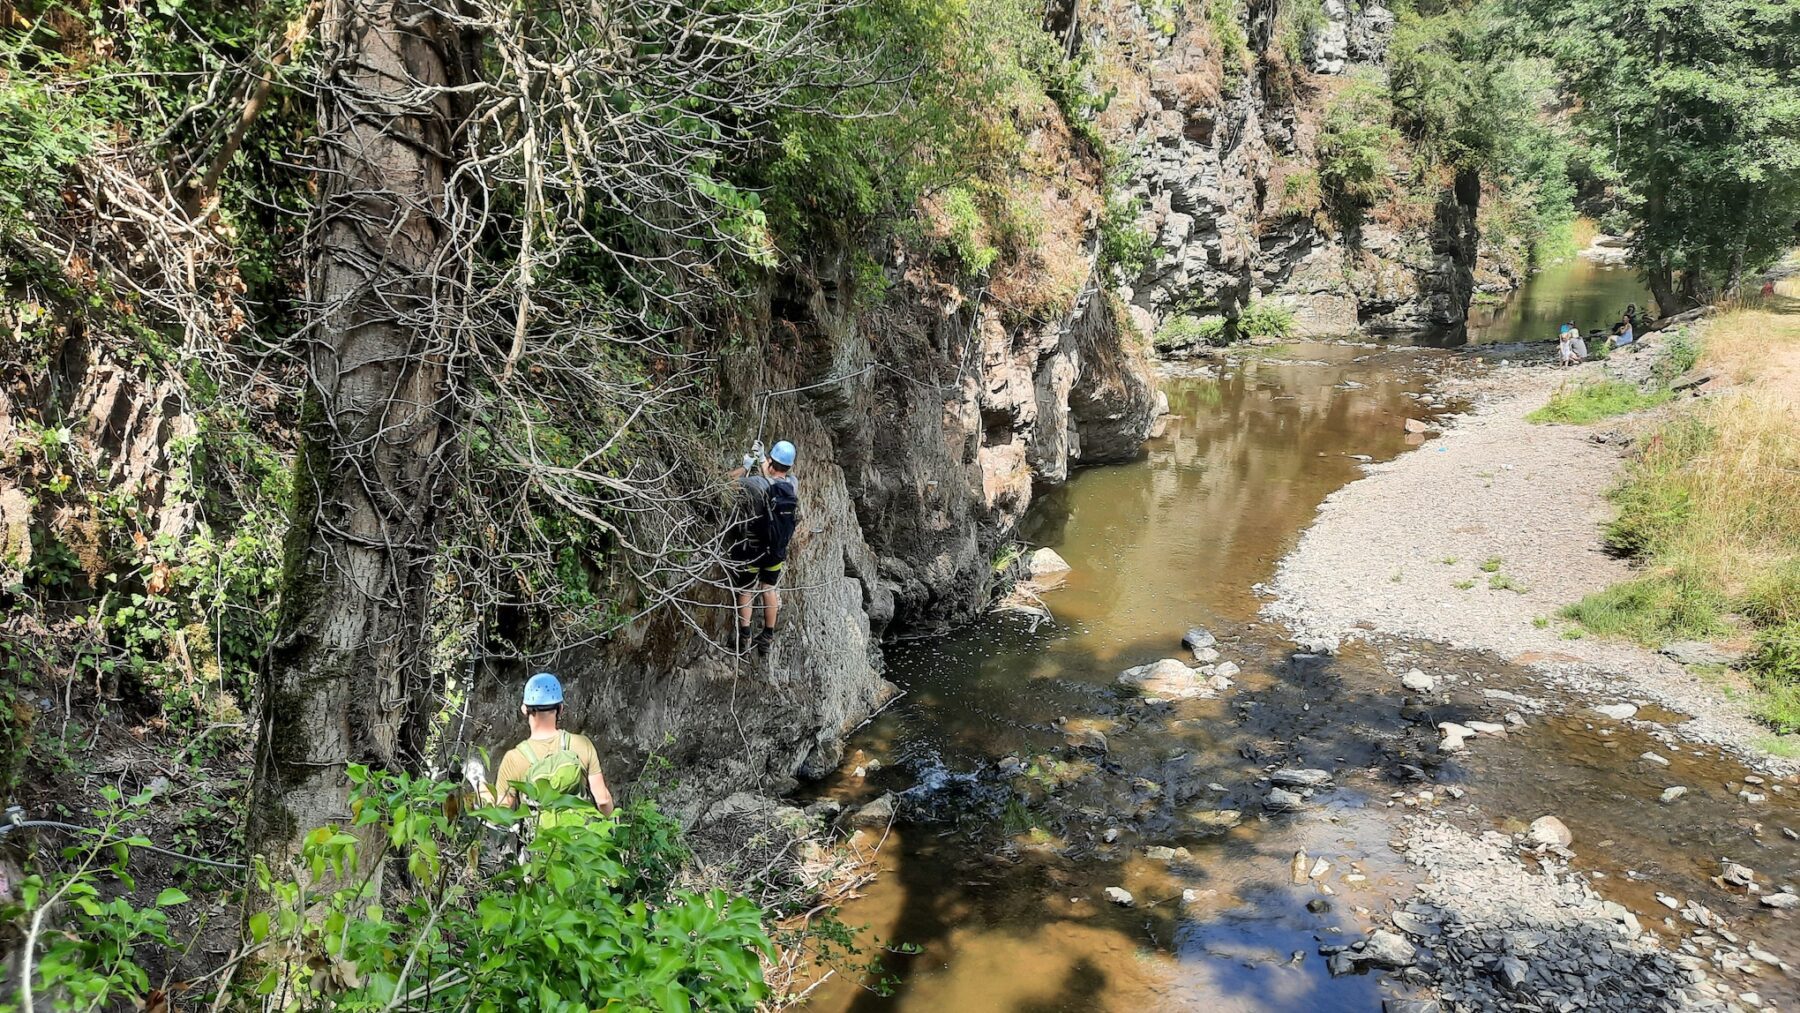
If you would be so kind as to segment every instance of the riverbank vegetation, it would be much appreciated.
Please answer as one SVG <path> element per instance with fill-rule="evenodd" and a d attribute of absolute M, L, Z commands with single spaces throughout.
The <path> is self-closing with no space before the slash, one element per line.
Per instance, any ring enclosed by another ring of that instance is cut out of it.
<path fill-rule="evenodd" d="M 1605 532 L 1609 547 L 1642 560 L 1645 576 L 1595 594 L 1568 608 L 1565 614 L 1592 632 L 1626 637 L 1653 647 L 1674 640 L 1736 639 L 1749 645 L 1743 665 L 1758 692 L 1757 713 L 1778 733 L 1800 732 L 1800 508 L 1800 405 L 1787 382 L 1800 362 L 1800 282 L 1789 279 L 1769 302 L 1723 311 L 1703 325 L 1698 367 L 1736 377 L 1737 386 L 1694 403 L 1644 436 L 1620 486 L 1612 493 L 1619 514 Z"/>
<path fill-rule="evenodd" d="M 845 270 L 847 307 L 879 304 L 898 258 L 948 286 L 989 287 L 1019 316 L 1067 312 L 1090 268 L 1082 242 L 1103 167 L 1080 57 L 1029 2 L 762 0 L 750 3 L 307 3 L 86 5 L 36 0 L 0 6 L 0 746 L 0 795 L 84 827 L 69 861 L 49 842 L 26 856 L 31 895 L 1 909 L 0 962 L 42 943 L 40 1007 L 72 1008 L 101 988 L 111 1003 L 145 1003 L 172 974 L 193 981 L 188 1000 L 253 1001 L 265 978 L 217 955 L 281 949 L 295 989 L 353 1007 L 407 1009 L 417 988 L 474 1008 L 547 1009 L 609 995 L 626 1008 L 740 1008 L 761 999 L 762 925 L 782 912 L 706 892 L 627 886 L 678 852 L 674 825 L 636 807 L 613 838 L 581 853 L 574 901 L 558 858 L 484 884 L 461 877 L 468 828 L 435 820 L 445 796 L 395 798 L 392 778 L 455 765 L 448 712 L 476 658 L 501 669 L 604 637 L 631 617 L 688 606 L 718 558 L 715 454 L 731 419 L 712 368 L 754 332 L 780 273 Z M 291 863 L 350 860 L 381 890 L 299 898 Z M 88 789 L 94 769 L 144 773 L 129 830 Z M 140 846 L 152 842 L 200 858 L 268 860 L 261 882 L 210 873 Z M 1129 261 L 1145 244 L 1112 217 L 1108 255 Z M 381 800 L 342 783 L 345 759 L 365 766 Z M 304 927 L 341 898 L 340 936 Z M 1045 166 L 1080 170 L 1060 203 Z M 503 945 L 503 932 L 525 933 L 550 953 Z M 651 827 L 669 847 L 624 842 Z"/>
<path fill-rule="evenodd" d="M 1529 421 L 1541 423 L 1585 424 L 1666 403 L 1672 395 L 1665 387 L 1645 391 L 1630 383 L 1606 380 L 1567 386 L 1558 389 L 1545 406 L 1530 413 L 1527 417 Z"/>

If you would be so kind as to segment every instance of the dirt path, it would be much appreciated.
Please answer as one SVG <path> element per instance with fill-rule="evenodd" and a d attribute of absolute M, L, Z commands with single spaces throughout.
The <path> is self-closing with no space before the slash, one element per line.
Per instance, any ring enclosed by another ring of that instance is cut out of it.
<path fill-rule="evenodd" d="M 1604 552 L 1600 527 L 1613 513 L 1605 497 L 1622 464 L 1624 440 L 1607 438 L 1614 430 L 1631 431 L 1652 421 L 1644 416 L 1583 426 L 1536 425 L 1524 419 L 1563 383 L 1597 379 L 1618 364 L 1590 363 L 1569 371 L 1545 364 L 1477 363 L 1466 375 L 1445 380 L 1446 393 L 1470 399 L 1474 407 L 1413 453 L 1368 469 L 1369 475 L 1326 499 L 1317 521 L 1282 565 L 1271 588 L 1279 599 L 1265 611 L 1305 635 L 1354 636 L 1371 631 L 1426 638 L 1481 650 L 1539 669 L 1574 690 L 1613 700 L 1658 703 L 1694 717 L 1678 729 L 1687 737 L 1741 748 L 1766 734 L 1724 691 L 1672 661 L 1636 646 L 1592 638 L 1564 639 L 1571 624 L 1555 619 L 1560 607 L 1633 575 L 1629 564 Z M 1656 353 L 1654 335 L 1632 363 Z M 1760 764 L 1791 768 L 1793 763 L 1755 756 Z"/>

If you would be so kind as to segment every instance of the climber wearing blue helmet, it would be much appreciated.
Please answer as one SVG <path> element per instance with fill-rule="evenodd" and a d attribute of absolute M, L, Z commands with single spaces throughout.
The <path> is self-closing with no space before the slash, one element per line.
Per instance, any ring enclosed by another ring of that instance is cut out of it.
<path fill-rule="evenodd" d="M 796 447 L 785 439 L 774 444 L 765 460 L 760 454 L 760 441 L 731 476 L 737 482 L 740 500 L 737 517 L 726 536 L 730 578 L 736 594 L 737 620 L 736 648 L 741 654 L 754 646 L 759 653 L 766 653 L 773 642 L 781 599 L 777 587 L 797 518 L 797 486 L 791 472 L 796 459 Z M 760 632 L 753 631 L 754 601 L 761 594 L 763 623 Z"/>
<path fill-rule="evenodd" d="M 562 794 L 584 795 L 604 813 L 611 814 L 614 803 L 605 782 L 594 745 L 587 737 L 558 728 L 563 704 L 563 687 L 553 673 L 539 672 L 526 681 L 520 711 L 528 723 L 530 735 L 502 757 L 496 782 L 499 805 L 510 808 L 520 802 L 519 783 L 541 783 Z M 541 819 L 546 822 L 552 817 L 547 812 Z"/>

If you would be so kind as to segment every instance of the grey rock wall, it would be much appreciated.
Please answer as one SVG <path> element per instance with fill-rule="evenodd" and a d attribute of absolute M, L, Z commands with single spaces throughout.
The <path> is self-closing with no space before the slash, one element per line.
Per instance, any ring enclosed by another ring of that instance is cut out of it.
<path fill-rule="evenodd" d="M 1114 313 L 1116 304 L 1091 284 L 1061 319 L 1022 322 L 938 279 L 925 264 L 892 268 L 888 298 L 872 312 L 852 312 L 846 268 L 828 263 L 817 278 L 790 278 L 772 293 L 764 344 L 726 359 L 721 366 L 730 399 L 746 410 L 758 392 L 849 378 L 772 400 L 765 440 L 792 439 L 800 449 L 801 516 L 786 570 L 781 635 L 769 659 L 737 659 L 708 641 L 726 642 L 731 624 L 724 587 L 701 588 L 699 608 L 658 614 L 603 645 L 572 651 L 549 662 L 568 685 L 570 723 L 594 735 L 614 780 L 634 781 L 652 753 L 670 761 L 675 786 L 668 796 L 680 814 L 693 818 L 712 800 L 743 789 L 778 791 L 836 768 L 845 735 L 896 691 L 882 676 L 882 637 L 965 619 L 986 602 L 994 576 L 991 560 L 1029 506 L 1035 486 L 1066 480 L 1071 466 L 1136 455 L 1149 429 L 1157 400 L 1146 352 Z M 502 748 L 519 735 L 515 696 L 521 671 L 491 672 L 478 686 L 470 739 Z"/>
<path fill-rule="evenodd" d="M 1480 201 L 1479 180 L 1466 180 L 1444 190 L 1434 215 L 1413 225 L 1397 226 L 1371 221 L 1351 231 L 1326 227 L 1311 217 L 1284 216 L 1280 192 L 1287 175 L 1313 168 L 1317 123 L 1330 89 L 1302 80 L 1298 95 L 1275 89 L 1259 69 L 1219 75 L 1216 90 L 1188 88 L 1196 65 L 1218 60 L 1207 32 L 1186 27 L 1163 39 L 1131 5 L 1114 5 L 1105 31 L 1152 40 L 1141 68 L 1146 95 L 1114 119 L 1111 134 L 1134 154 L 1126 191 L 1144 209 L 1139 225 L 1158 239 L 1154 259 L 1138 276 L 1122 280 L 1139 325 L 1148 329 L 1176 314 L 1234 316 L 1253 299 L 1271 298 L 1292 308 L 1303 335 L 1402 334 L 1453 330 L 1462 324 L 1480 257 L 1475 221 Z M 1351 10 L 1338 0 L 1326 0 L 1327 24 L 1308 41 L 1309 68 L 1315 73 L 1379 72 L 1395 17 L 1377 4 Z M 1252 49 L 1262 50 L 1275 30 L 1275 5 L 1257 1 L 1242 8 L 1243 27 Z"/>

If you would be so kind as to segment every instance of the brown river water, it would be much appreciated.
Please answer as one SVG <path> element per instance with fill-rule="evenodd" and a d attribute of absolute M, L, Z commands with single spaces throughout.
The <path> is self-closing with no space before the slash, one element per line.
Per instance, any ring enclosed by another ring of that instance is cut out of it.
<path fill-rule="evenodd" d="M 1432 380 L 1470 352 L 1310 342 L 1243 352 L 1164 382 L 1175 418 L 1139 461 L 1084 470 L 1036 503 L 1021 537 L 1057 549 L 1074 568 L 1065 586 L 1046 596 L 1053 624 L 996 615 L 946 635 L 889 646 L 888 675 L 908 694 L 854 737 L 849 763 L 816 794 L 854 802 L 899 792 L 903 816 L 880 843 L 881 875 L 839 914 L 886 967 L 886 987 L 841 971 L 815 990 L 806 1008 L 832 1011 L 1377 1010 L 1394 988 L 1379 974 L 1330 977 L 1317 947 L 1356 939 L 1410 893 L 1417 874 L 1390 844 L 1406 811 L 1389 800 L 1419 769 L 1466 792 L 1453 817 L 1468 829 L 1520 830 L 1536 816 L 1555 812 L 1575 833 L 1576 868 L 1658 930 L 1665 915 L 1653 893 L 1695 898 L 1729 919 L 1755 917 L 1754 903 L 1708 883 L 1726 855 L 1776 879 L 1800 877 L 1800 847 L 1774 828 L 1800 825 L 1799 788 L 1748 814 L 1734 795 L 1745 768 L 1715 750 L 1668 746 L 1570 707 L 1450 759 L 1434 751 L 1436 721 L 1497 717 L 1481 686 L 1556 700 L 1558 693 L 1498 660 L 1424 644 L 1351 644 L 1334 657 L 1297 656 L 1281 625 L 1260 621 L 1258 590 L 1331 492 L 1361 475 L 1359 461 L 1434 450 L 1402 429 L 1403 420 L 1457 409 L 1431 397 Z M 1123 668 L 1183 654 L 1179 639 L 1191 625 L 1209 628 L 1243 671 L 1219 700 L 1147 705 L 1115 686 Z M 1263 815 L 1266 768 L 1274 764 L 1332 769 L 1337 785 L 1304 814 Z M 1394 651 L 1427 670 L 1469 676 L 1450 704 L 1402 710 Z M 1482 343 L 1536 337 L 1528 290 L 1514 333 L 1490 324 Z M 1332 863 L 1324 877 L 1296 886 L 1290 871 L 1297 850 Z M 1105 754 L 1076 752 L 1068 736 L 1095 729 L 1107 738 Z M 1145 856 L 1147 846 L 1187 847 L 1192 861 L 1173 864 Z M 1760 940 L 1762 945 L 1800 964 L 1800 938 Z M 1691 786 L 1678 812 L 1655 801 L 1669 784 Z M 1673 759 L 1669 771 L 1632 762 L 1650 748 Z M 1108 903 L 1108 886 L 1130 890 L 1135 907 Z M 1754 984 L 1767 999 L 1793 994 L 1766 978 Z M 1598 279 L 1616 297 L 1636 284 L 1625 277 Z M 1017 757 L 1026 774 L 1002 773 L 1004 759 Z"/>

